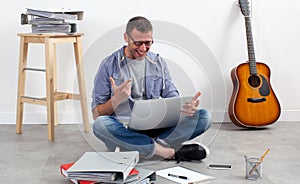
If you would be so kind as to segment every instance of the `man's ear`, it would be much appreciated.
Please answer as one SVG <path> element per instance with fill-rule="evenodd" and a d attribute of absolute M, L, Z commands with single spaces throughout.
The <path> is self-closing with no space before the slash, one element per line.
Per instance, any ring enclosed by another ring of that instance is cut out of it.
<path fill-rule="evenodd" d="M 124 33 L 124 38 L 125 42 L 129 43 L 129 39 L 127 33 Z"/>

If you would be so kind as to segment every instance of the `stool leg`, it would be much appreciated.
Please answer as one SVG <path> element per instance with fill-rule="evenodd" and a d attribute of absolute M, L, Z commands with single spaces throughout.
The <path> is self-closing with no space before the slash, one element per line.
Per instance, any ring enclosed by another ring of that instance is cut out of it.
<path fill-rule="evenodd" d="M 54 42 L 54 45 L 51 52 L 52 52 L 52 56 L 54 59 L 52 60 L 53 72 L 53 78 L 54 92 L 57 92 L 57 74 L 56 70 L 57 72 L 56 57 L 57 59 L 56 54 L 56 45 Z M 54 125 L 57 126 L 58 124 L 58 120 L 57 105 L 56 101 L 54 101 Z"/>
<path fill-rule="evenodd" d="M 53 53 L 55 45 L 52 41 L 51 39 L 47 38 L 45 41 L 45 53 L 46 59 L 45 63 L 46 67 L 46 88 L 47 108 L 47 116 L 48 136 L 48 140 L 50 141 L 54 140 L 54 94 L 54 89 L 53 68 L 53 63 L 55 59 L 53 56 Z"/>
<path fill-rule="evenodd" d="M 21 100 L 21 97 L 24 96 L 25 86 L 25 81 L 26 73 L 24 69 L 26 67 L 27 63 L 28 45 L 28 43 L 25 43 L 24 37 L 20 37 L 20 49 L 19 62 L 18 81 L 18 86 L 17 103 L 16 128 L 16 132 L 17 134 L 21 134 L 22 132 L 22 127 L 24 104 Z"/>
<path fill-rule="evenodd" d="M 76 63 L 77 72 L 79 89 L 80 95 L 80 99 L 82 115 L 84 127 L 84 131 L 87 132 L 90 130 L 89 120 L 88 116 L 87 105 L 86 90 L 84 78 L 84 73 L 82 57 L 82 48 L 81 37 L 76 37 L 76 43 L 74 43 L 74 48 Z"/>

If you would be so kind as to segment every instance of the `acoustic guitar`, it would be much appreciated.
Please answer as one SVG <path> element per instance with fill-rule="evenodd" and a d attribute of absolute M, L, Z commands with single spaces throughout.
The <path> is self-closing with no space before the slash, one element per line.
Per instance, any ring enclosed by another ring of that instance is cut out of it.
<path fill-rule="evenodd" d="M 277 98 L 274 93 L 270 83 L 270 71 L 269 67 L 265 64 L 260 62 L 256 62 L 254 48 L 252 33 L 250 16 L 249 9 L 249 5 L 247 0 L 239 0 L 239 4 L 241 11 L 244 16 L 246 28 L 247 41 L 248 55 L 248 62 L 243 63 L 232 69 L 231 74 L 233 85 L 233 90 L 229 106 L 229 115 L 232 122 L 238 126 L 250 128 L 255 128 L 264 126 L 269 125 L 277 121 L 280 115 L 281 111 L 279 102 Z"/>

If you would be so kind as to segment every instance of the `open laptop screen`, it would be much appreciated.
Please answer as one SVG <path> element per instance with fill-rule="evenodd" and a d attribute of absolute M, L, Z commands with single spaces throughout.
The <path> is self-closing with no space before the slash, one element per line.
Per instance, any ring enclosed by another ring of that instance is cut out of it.
<path fill-rule="evenodd" d="M 129 129 L 136 130 L 145 130 L 162 128 L 173 127 L 175 126 L 183 120 L 185 116 L 180 113 L 183 105 L 187 102 L 191 101 L 193 97 L 191 96 L 186 96 L 184 97 L 161 98 L 157 99 L 141 100 L 135 101 L 133 107 L 131 114 L 130 120 L 128 126 Z"/>

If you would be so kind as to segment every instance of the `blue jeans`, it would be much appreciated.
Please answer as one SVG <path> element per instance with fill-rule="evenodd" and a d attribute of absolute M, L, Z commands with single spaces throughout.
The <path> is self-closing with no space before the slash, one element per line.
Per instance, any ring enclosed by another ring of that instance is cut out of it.
<path fill-rule="evenodd" d="M 158 129 L 146 131 L 136 131 L 128 130 L 119 120 L 112 116 L 99 116 L 95 121 L 93 125 L 93 131 L 96 137 L 97 137 L 104 142 L 107 148 L 111 151 L 115 150 L 116 147 L 118 147 L 122 150 L 131 151 L 138 151 L 141 156 L 145 158 L 150 158 L 154 155 L 155 149 L 155 142 L 160 140 L 164 143 L 176 150 L 180 148 L 182 143 L 186 141 L 190 140 L 200 135 L 206 131 L 210 127 L 211 123 L 211 116 L 209 112 L 205 109 L 201 109 L 196 111 L 194 115 L 189 117 L 185 117 L 184 121 L 180 124 L 175 127 L 168 128 L 164 129 Z"/>

